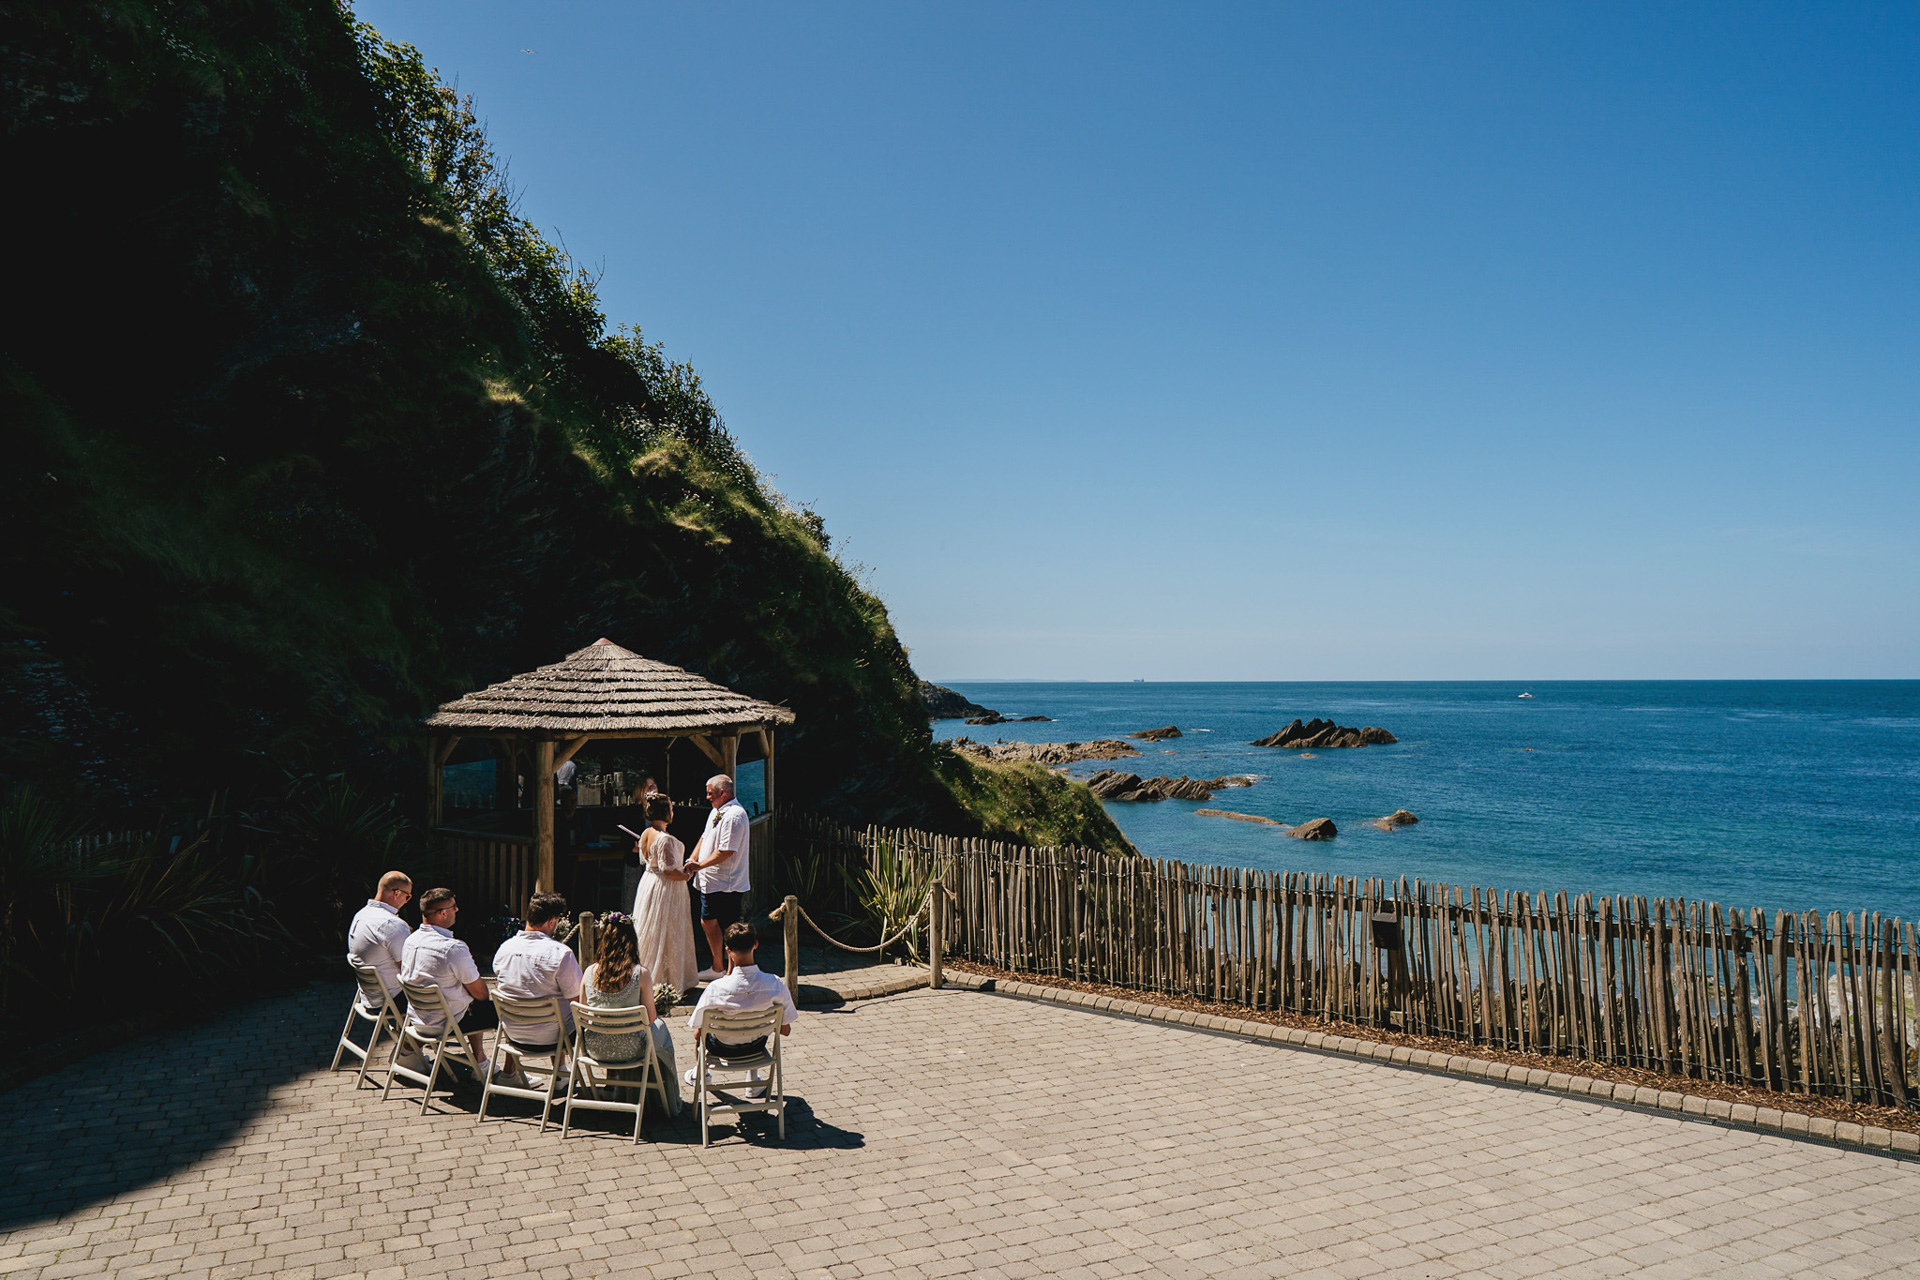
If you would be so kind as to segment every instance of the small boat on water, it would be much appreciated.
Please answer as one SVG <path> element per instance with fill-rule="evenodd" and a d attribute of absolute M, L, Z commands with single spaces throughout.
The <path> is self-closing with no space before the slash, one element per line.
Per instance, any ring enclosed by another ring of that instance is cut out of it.
<path fill-rule="evenodd" d="M 1535 696 L 1529 691 L 1517 695 L 1518 698 L 1525 699 L 1531 699 Z"/>

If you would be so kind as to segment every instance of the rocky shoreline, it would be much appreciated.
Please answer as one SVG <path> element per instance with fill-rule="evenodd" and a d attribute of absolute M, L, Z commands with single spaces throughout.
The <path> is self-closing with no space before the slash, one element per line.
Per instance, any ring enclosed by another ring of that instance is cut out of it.
<path fill-rule="evenodd" d="M 947 745 L 952 749 L 977 758 L 997 763 L 1030 762 L 1055 767 L 1083 760 L 1112 760 L 1141 755 L 1137 749 L 1120 740 L 1112 739 L 1062 743 L 978 742 L 968 738 L 949 739 Z"/>

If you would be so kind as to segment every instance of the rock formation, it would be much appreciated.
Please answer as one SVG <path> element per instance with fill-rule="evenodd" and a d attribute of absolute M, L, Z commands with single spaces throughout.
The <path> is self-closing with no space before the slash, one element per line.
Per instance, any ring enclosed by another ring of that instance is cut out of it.
<path fill-rule="evenodd" d="M 1168 725 L 1161 728 L 1138 731 L 1128 735 L 1132 738 L 1153 741 L 1158 741 L 1179 738 L 1183 736 L 1181 731 L 1174 725 Z"/>
<path fill-rule="evenodd" d="M 1283 826 L 1285 825 L 1268 817 L 1218 809 L 1201 809 L 1195 811 L 1196 816 L 1215 816 L 1240 821 L 1266 825 Z"/>
<path fill-rule="evenodd" d="M 1183 775 L 1177 778 L 1158 776 L 1144 779 L 1135 774 L 1102 769 L 1087 779 L 1087 784 L 1099 798 L 1131 802 L 1145 802 L 1173 799 L 1201 802 L 1211 799 L 1213 790 L 1234 786 L 1251 785 L 1251 780 L 1241 775 L 1211 779 L 1193 779 Z"/>
<path fill-rule="evenodd" d="M 952 749 L 983 759 L 998 762 L 1032 762 L 1050 766 L 1057 766 L 1088 759 L 1108 760 L 1140 755 L 1138 750 L 1121 740 L 1097 740 L 1084 743 L 1022 743 L 1012 742 L 980 743 L 967 738 L 956 738 L 947 743 Z"/>
<path fill-rule="evenodd" d="M 1382 830 L 1391 831 L 1403 826 L 1411 825 L 1416 823 L 1420 820 L 1409 811 L 1404 809 L 1397 809 L 1393 814 L 1371 820 L 1370 824 Z"/>
<path fill-rule="evenodd" d="M 1315 719 L 1304 723 L 1296 718 L 1285 728 L 1264 739 L 1256 740 L 1252 745 L 1297 749 L 1342 748 L 1394 743 L 1398 740 L 1385 729 L 1376 727 L 1352 728 L 1340 726 L 1329 720 Z"/>
<path fill-rule="evenodd" d="M 1329 818 L 1316 818 L 1290 828 L 1287 834 L 1296 839 L 1321 841 L 1333 839 L 1337 834 L 1337 828 Z"/>
<path fill-rule="evenodd" d="M 959 718 L 994 716 L 998 713 L 974 703 L 955 691 L 922 679 L 917 681 L 916 690 L 931 720 Z"/>

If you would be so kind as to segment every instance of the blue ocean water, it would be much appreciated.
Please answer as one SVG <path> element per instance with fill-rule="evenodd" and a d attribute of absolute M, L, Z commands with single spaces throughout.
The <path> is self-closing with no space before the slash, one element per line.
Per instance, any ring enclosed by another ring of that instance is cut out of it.
<path fill-rule="evenodd" d="M 1147 854 L 1210 864 L 1430 880 L 1516 889 L 1700 898 L 1738 907 L 1874 911 L 1920 918 L 1920 681 L 1760 682 L 1338 683 L 958 683 L 951 687 L 1006 715 L 1043 714 L 1055 722 L 974 727 L 957 720 L 935 722 L 935 736 L 1044 742 L 1114 737 L 1173 722 L 1186 736 L 1162 743 L 1137 742 L 1141 758 L 1070 766 L 1077 777 L 1111 766 L 1148 776 L 1258 774 L 1255 786 L 1218 792 L 1211 803 L 1107 804 L 1123 831 Z M 1399 744 L 1301 754 L 1249 745 L 1297 717 L 1387 728 Z M 1340 834 L 1325 844 L 1292 840 L 1276 828 L 1195 815 L 1208 806 L 1256 814 L 1289 823 L 1329 816 Z M 1417 814 L 1420 824 L 1386 833 L 1365 823 L 1402 807 Z"/>

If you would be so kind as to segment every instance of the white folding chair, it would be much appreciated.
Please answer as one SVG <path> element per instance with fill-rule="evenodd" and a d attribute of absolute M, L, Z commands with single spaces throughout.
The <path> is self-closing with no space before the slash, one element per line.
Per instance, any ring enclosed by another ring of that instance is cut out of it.
<path fill-rule="evenodd" d="M 432 982 L 403 982 L 402 989 L 410 1005 L 409 1020 L 404 1024 L 390 1064 L 383 1099 L 388 1098 L 395 1078 L 404 1078 L 423 1086 L 422 1115 L 426 1114 L 443 1065 L 449 1060 L 466 1064 L 478 1078 L 481 1072 L 440 988 Z M 429 1073 L 424 1074 L 400 1064 L 399 1056 L 411 1044 L 418 1044 L 423 1052 L 430 1052 L 432 1063 Z M 438 1027 L 420 1026 L 411 1020 L 414 1013 L 425 1019 L 438 1021 Z"/>
<path fill-rule="evenodd" d="M 329 1072 L 337 1070 L 345 1055 L 350 1053 L 361 1059 L 356 1081 L 356 1090 L 362 1086 L 371 1067 L 371 1058 L 384 1033 L 393 1035 L 397 1050 L 402 1028 L 401 1014 L 376 970 L 349 957 L 348 962 L 356 981 L 356 989 Z M 373 1023 L 369 1039 L 364 1049 L 350 1038 L 360 1020 Z M 366 1011 L 369 1007 L 377 1009 L 373 1014 Z"/>
<path fill-rule="evenodd" d="M 490 1097 L 499 1094 L 542 1103 L 541 1133 L 548 1126 L 551 1107 L 557 1104 L 561 1070 L 566 1054 L 560 998 L 556 995 L 527 1000 L 506 996 L 495 989 L 493 996 L 500 1027 L 495 1033 L 477 1121 L 485 1121 Z M 530 1059 L 545 1058 L 548 1064 L 546 1088 L 537 1090 L 495 1082 L 503 1059 L 508 1053 L 519 1058 L 523 1070 Z M 528 1043 L 529 1033 L 543 1023 L 553 1026 L 555 1041 L 546 1047 Z"/>
<path fill-rule="evenodd" d="M 632 1111 L 634 1115 L 634 1143 L 639 1141 L 648 1089 L 657 1091 L 664 1114 L 669 1107 L 666 1082 L 651 1034 L 651 1025 L 644 1008 L 611 1009 L 590 1006 L 575 1002 L 572 1007 L 576 1027 L 563 1119 L 563 1139 L 569 1135 L 572 1110 L 577 1106 L 584 1110 Z M 641 1055 L 629 1060 L 614 1060 L 594 1055 L 590 1048 L 589 1034 L 602 1036 L 627 1035 L 639 1033 L 645 1047 Z M 638 1080 L 606 1078 L 603 1084 L 612 1089 L 638 1090 L 636 1101 L 603 1100 L 593 1096 L 576 1098 L 576 1088 L 583 1083 L 591 1092 L 595 1087 L 593 1071 L 596 1067 L 603 1072 L 638 1069 L 642 1072 Z"/>
<path fill-rule="evenodd" d="M 784 1093 L 780 1028 L 785 1015 L 784 1008 L 776 1004 L 765 1010 L 745 1011 L 707 1010 L 701 1030 L 696 1034 L 695 1086 L 697 1093 L 703 1147 L 710 1145 L 709 1126 L 713 1115 L 739 1115 L 750 1112 L 773 1112 L 777 1115 L 779 1136 L 784 1140 Z M 722 1058 L 708 1053 L 709 1036 L 722 1036 L 721 1043 L 750 1041 L 765 1035 L 766 1047 L 749 1055 Z M 756 1070 L 765 1071 L 765 1097 L 757 1102 L 746 1098 L 744 1092 L 755 1083 L 745 1074 Z M 745 1076 L 739 1081 L 714 1080 L 710 1073 Z M 736 1084 L 742 1095 L 739 1101 L 727 1100 Z M 716 1094 L 724 1100 L 716 1104 L 712 1099 Z"/>

